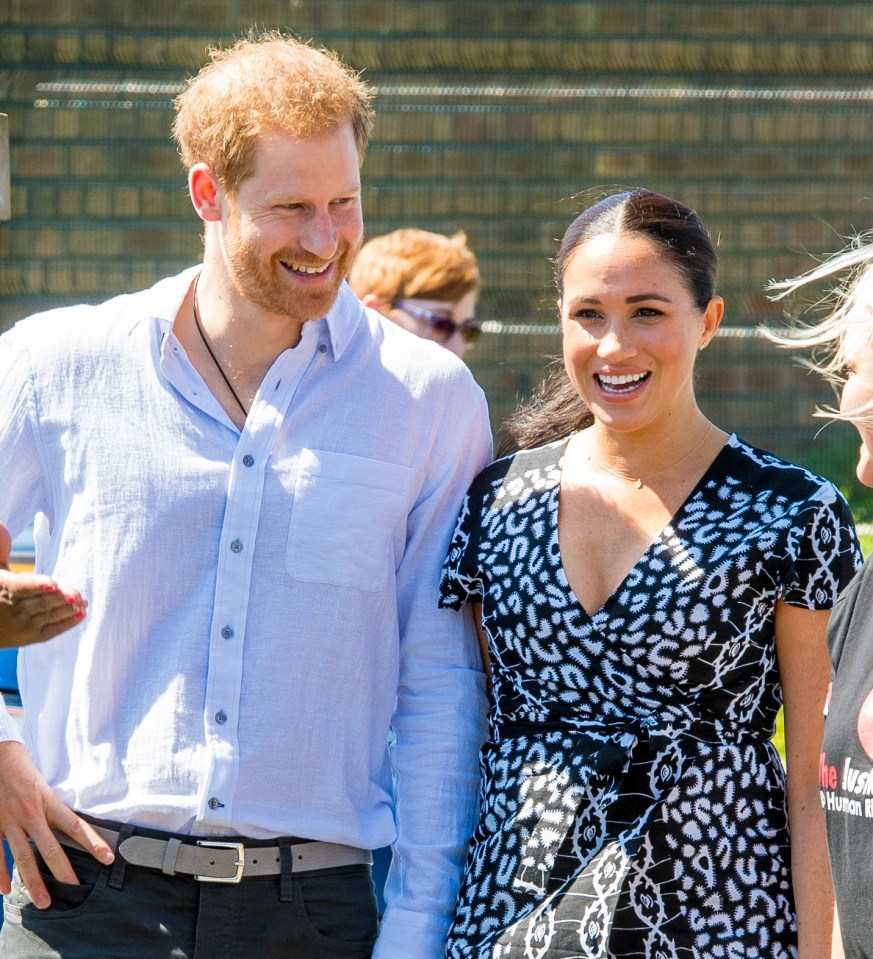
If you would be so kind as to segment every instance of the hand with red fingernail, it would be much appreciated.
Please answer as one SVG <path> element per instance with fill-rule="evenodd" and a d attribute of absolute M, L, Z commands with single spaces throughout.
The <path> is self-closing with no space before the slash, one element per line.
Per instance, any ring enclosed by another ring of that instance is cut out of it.
<path fill-rule="evenodd" d="M 0 523 L 0 648 L 13 648 L 49 640 L 75 626 L 84 619 L 87 611 L 87 601 L 75 590 L 62 590 L 50 577 L 26 572 L 15 572 L 10 569 L 11 537 L 7 528 Z"/>

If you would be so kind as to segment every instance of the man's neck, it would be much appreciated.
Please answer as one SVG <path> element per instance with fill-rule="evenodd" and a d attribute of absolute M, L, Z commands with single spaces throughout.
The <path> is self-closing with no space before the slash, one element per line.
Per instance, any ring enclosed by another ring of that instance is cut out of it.
<path fill-rule="evenodd" d="M 191 287 L 182 303 L 173 325 L 173 330 L 193 365 L 232 421 L 241 429 L 263 379 L 279 355 L 300 342 L 303 325 L 288 318 L 268 314 L 240 296 L 235 289 L 210 284 L 202 272 Z"/>

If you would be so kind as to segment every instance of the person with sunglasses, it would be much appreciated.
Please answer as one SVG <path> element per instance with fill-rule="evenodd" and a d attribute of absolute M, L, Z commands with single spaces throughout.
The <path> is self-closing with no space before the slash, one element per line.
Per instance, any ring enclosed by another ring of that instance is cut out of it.
<path fill-rule="evenodd" d="M 465 234 L 460 232 L 450 237 L 416 228 L 402 228 L 368 241 L 358 254 L 348 279 L 351 288 L 366 306 L 373 308 L 400 326 L 422 337 L 439 343 L 460 357 L 480 339 L 481 325 L 474 315 L 481 281 L 476 258 L 468 246 Z"/>

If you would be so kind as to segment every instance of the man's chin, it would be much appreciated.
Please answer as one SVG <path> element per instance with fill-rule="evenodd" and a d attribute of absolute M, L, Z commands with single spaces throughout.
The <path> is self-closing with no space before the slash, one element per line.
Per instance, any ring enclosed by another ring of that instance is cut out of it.
<path fill-rule="evenodd" d="M 314 290 L 299 289 L 289 293 L 283 291 L 283 295 L 271 297 L 258 297 L 258 304 L 268 312 L 278 316 L 285 316 L 298 324 L 320 319 L 326 315 L 333 306 L 338 296 L 339 286 L 333 285 L 329 288 Z"/>
<path fill-rule="evenodd" d="M 310 293 L 294 298 L 293 302 L 288 304 L 291 308 L 289 314 L 300 322 L 307 322 L 320 319 L 328 313 L 336 301 L 339 292 L 338 287 L 334 287 L 329 290 L 320 291 L 316 294 Z"/>

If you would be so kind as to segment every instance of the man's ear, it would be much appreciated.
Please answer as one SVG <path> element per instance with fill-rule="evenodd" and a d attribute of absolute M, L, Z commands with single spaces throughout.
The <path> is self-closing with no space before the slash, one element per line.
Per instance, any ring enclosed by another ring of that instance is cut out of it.
<path fill-rule="evenodd" d="M 207 165 L 203 163 L 197 163 L 190 168 L 188 176 L 189 195 L 197 215 L 204 221 L 221 221 L 221 208 L 225 193 Z"/>

